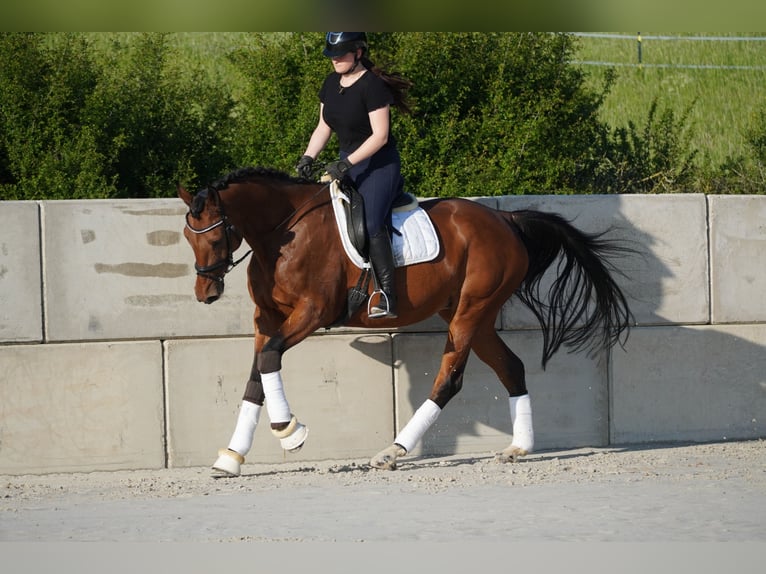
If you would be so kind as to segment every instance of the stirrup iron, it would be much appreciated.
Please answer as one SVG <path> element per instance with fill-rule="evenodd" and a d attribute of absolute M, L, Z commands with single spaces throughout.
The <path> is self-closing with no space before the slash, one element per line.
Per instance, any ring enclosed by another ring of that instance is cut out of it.
<path fill-rule="evenodd" d="M 396 314 L 390 312 L 390 302 L 389 297 L 382 289 L 375 289 L 368 300 L 368 305 L 367 312 L 370 319 L 387 317 L 396 318 Z M 380 296 L 377 305 L 372 305 L 372 300 L 376 294 Z M 384 302 L 385 307 L 381 306 Z"/>

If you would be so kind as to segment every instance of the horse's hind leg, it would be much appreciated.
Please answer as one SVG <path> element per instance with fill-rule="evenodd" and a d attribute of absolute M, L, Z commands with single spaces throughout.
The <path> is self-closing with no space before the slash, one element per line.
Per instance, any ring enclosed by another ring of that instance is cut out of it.
<path fill-rule="evenodd" d="M 497 459 L 505 462 L 512 461 L 531 452 L 534 445 L 534 437 L 531 404 L 525 381 L 525 371 L 523 363 L 520 358 L 507 347 L 492 325 L 481 329 L 474 339 L 472 347 L 478 358 L 492 368 L 509 394 L 509 405 L 513 430 L 513 439 L 510 446 L 497 455 Z"/>
<path fill-rule="evenodd" d="M 477 304 L 472 312 L 466 312 L 461 315 L 455 314 L 461 320 L 451 319 L 448 334 L 448 338 L 442 358 L 440 369 L 436 377 L 429 397 L 416 411 L 413 416 L 397 435 L 392 445 L 372 458 L 370 464 L 374 467 L 389 470 L 396 469 L 396 459 L 410 451 L 417 444 L 428 429 L 436 420 L 444 407 L 462 388 L 463 374 L 471 347 L 471 340 L 475 330 L 476 314 L 482 312 Z M 462 308 L 471 309 L 471 304 L 461 303 Z"/>

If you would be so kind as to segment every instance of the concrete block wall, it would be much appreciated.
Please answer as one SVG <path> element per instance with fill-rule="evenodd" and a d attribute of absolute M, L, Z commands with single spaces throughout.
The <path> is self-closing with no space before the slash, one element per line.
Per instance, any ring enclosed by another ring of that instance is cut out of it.
<path fill-rule="evenodd" d="M 185 206 L 178 200 L 0 202 L 0 472 L 13 474 L 208 465 L 229 439 L 252 362 L 252 305 L 247 294 L 244 264 L 227 275 L 225 296 L 213 305 L 198 304 L 193 296 L 193 257 L 182 235 Z M 625 347 L 593 357 L 559 352 L 544 371 L 540 369 L 541 338 L 531 313 L 509 301 L 496 324 L 506 342 L 525 362 L 535 415 L 537 449 L 548 449 L 659 441 L 709 441 L 766 437 L 766 300 L 762 295 L 766 271 L 766 196 L 710 196 L 688 194 L 653 196 L 512 196 L 479 200 L 506 209 L 534 208 L 559 212 L 587 232 L 609 228 L 643 253 L 616 262 L 628 277 L 617 279 L 629 296 L 637 323 Z M 427 398 L 446 338 L 444 323 L 434 319 L 394 332 L 334 329 L 317 333 L 285 355 L 283 375 L 291 407 L 311 431 L 305 447 L 298 454 L 285 455 L 269 432 L 265 414 L 247 463 L 370 457 L 389 443 L 419 405 Z M 506 447 L 511 441 L 507 398 L 493 373 L 472 354 L 466 371 L 464 389 L 448 406 L 413 454 L 490 453 Z"/>

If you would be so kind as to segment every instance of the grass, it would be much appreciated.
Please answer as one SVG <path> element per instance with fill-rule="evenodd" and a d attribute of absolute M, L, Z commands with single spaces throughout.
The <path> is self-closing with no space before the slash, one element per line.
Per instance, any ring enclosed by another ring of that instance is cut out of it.
<path fill-rule="evenodd" d="M 579 49 L 576 58 L 595 86 L 601 82 L 606 69 L 602 63 L 614 63 L 618 78 L 602 109 L 602 118 L 612 126 L 626 126 L 629 120 L 642 127 L 652 101 L 657 98 L 660 110 L 670 108 L 680 115 L 691 106 L 689 126 L 695 136 L 694 141 L 702 156 L 716 166 L 728 158 L 745 153 L 747 132 L 756 112 L 766 106 L 766 39 L 766 34 L 741 34 L 675 35 L 642 33 L 640 66 L 638 60 L 638 42 L 636 34 L 625 33 L 625 38 L 582 36 L 578 38 Z"/>

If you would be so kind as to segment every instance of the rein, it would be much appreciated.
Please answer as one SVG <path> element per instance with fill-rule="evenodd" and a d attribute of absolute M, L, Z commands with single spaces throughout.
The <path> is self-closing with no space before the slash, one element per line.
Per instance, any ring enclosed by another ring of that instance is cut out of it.
<path fill-rule="evenodd" d="M 278 230 L 293 218 L 293 216 L 301 210 L 307 205 L 311 202 L 321 193 L 325 190 L 329 188 L 330 183 L 328 183 L 323 186 L 303 203 L 298 207 L 293 210 L 289 215 L 273 228 L 272 232 Z"/>

